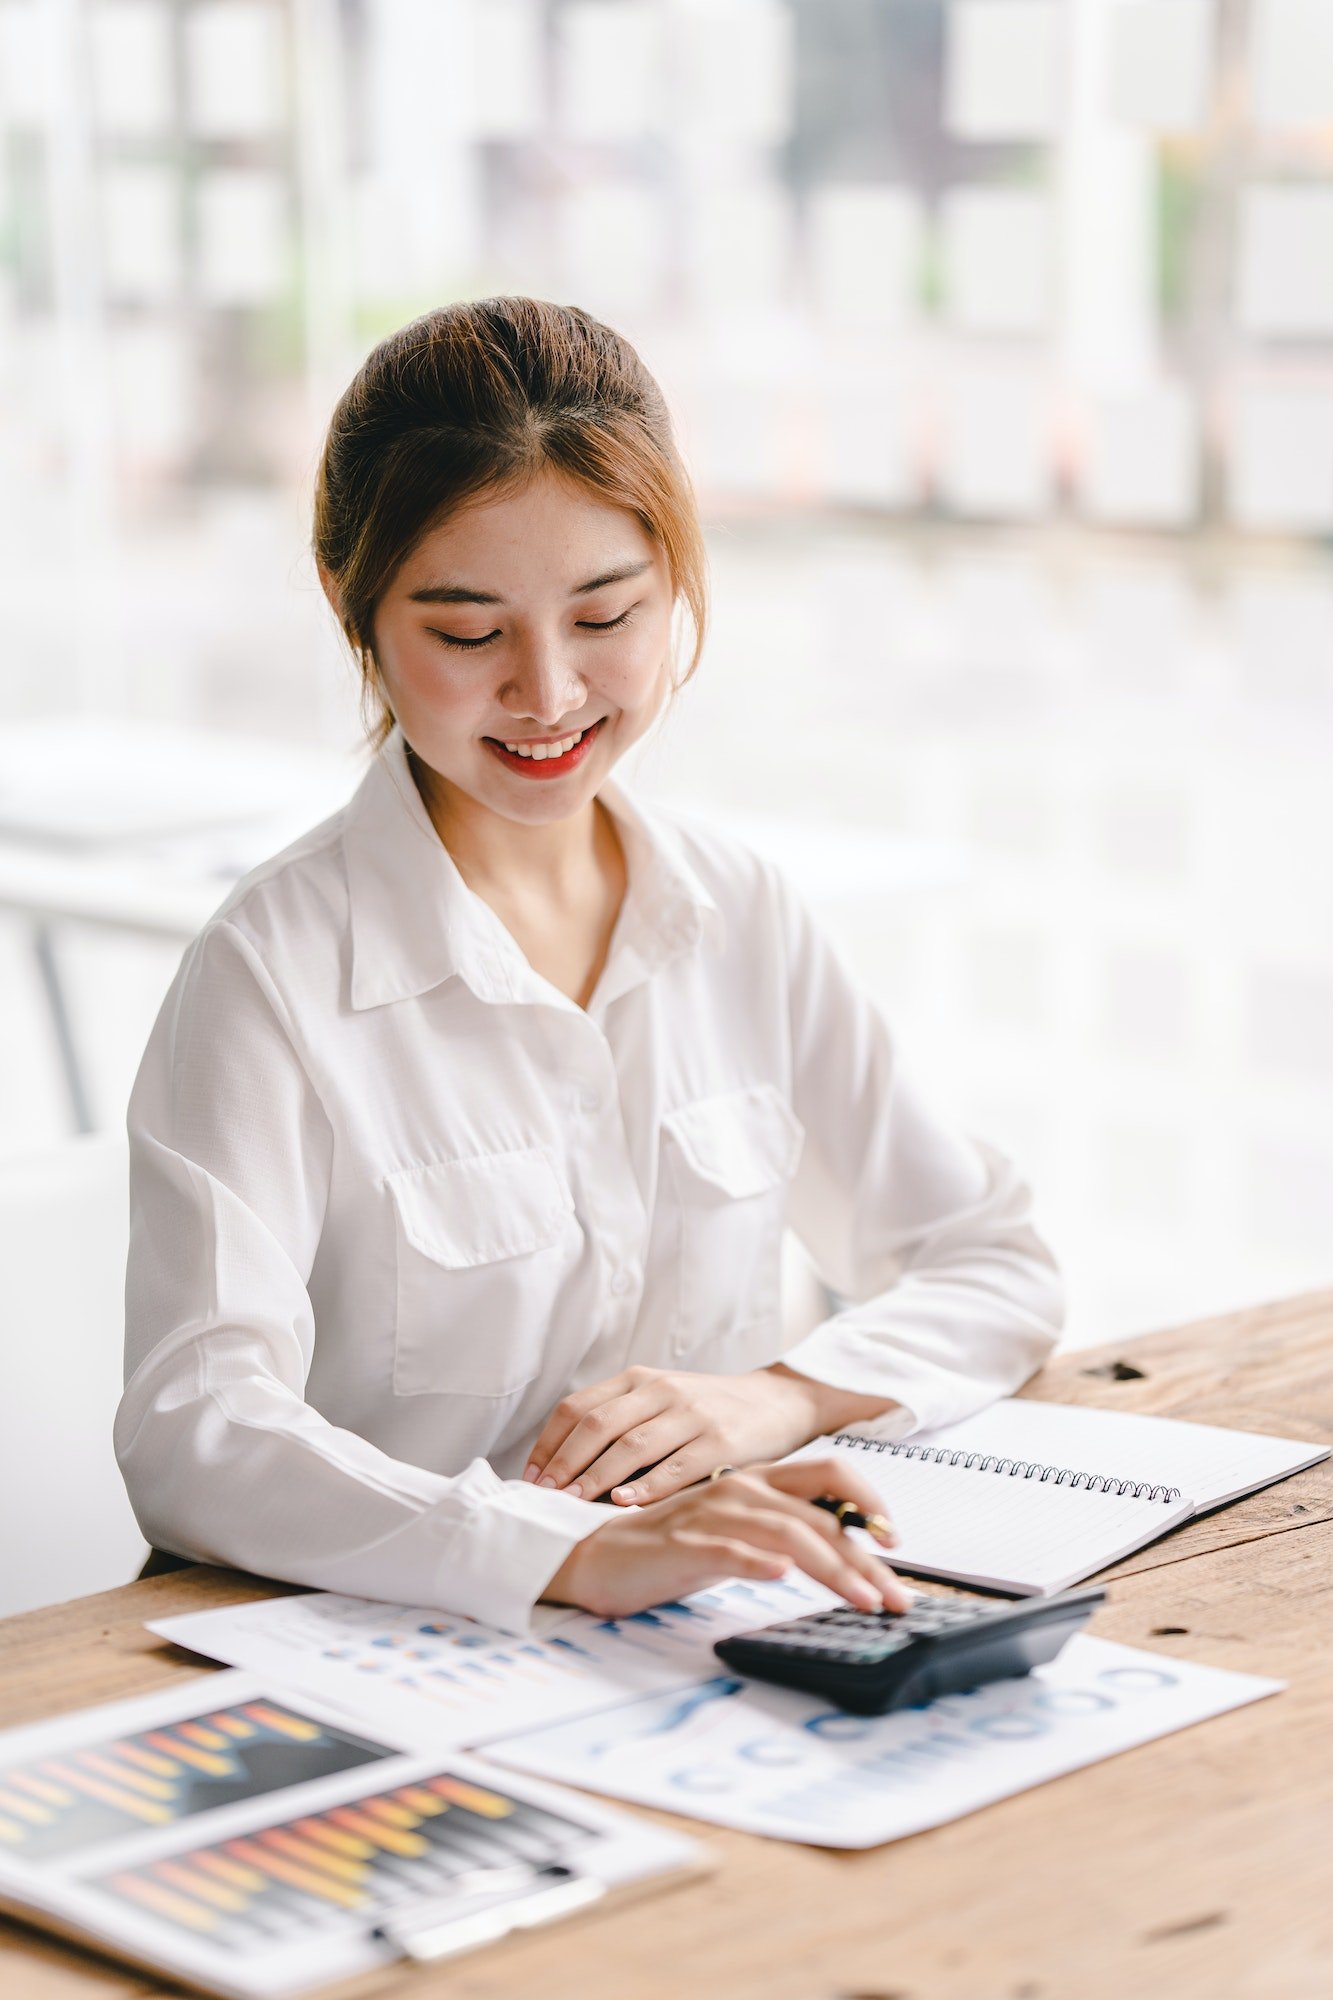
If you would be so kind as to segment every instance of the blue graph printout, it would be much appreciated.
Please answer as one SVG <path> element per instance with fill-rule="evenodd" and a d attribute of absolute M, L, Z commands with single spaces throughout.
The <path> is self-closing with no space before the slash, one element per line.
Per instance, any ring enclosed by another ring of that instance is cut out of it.
<path fill-rule="evenodd" d="M 486 1756 L 512 1769 L 774 1837 L 837 1847 L 871 1846 L 937 1825 L 1072 1770 L 1279 1690 L 1281 1684 L 1077 1634 L 1056 1660 L 1032 1674 L 881 1717 L 859 1717 L 800 1693 L 718 1672 L 692 1686 L 643 1695 L 617 1707 L 490 1745 Z"/>
<path fill-rule="evenodd" d="M 151 1629 L 186 1646 L 317 1696 L 434 1746 L 476 1744 L 589 1712 L 644 1694 L 706 1678 L 716 1666 L 713 1643 L 734 1633 L 837 1604 L 836 1595 L 794 1570 L 780 1579 L 753 1583 L 737 1579 L 622 1619 L 539 1606 L 530 1637 L 516 1637 L 458 1614 L 321 1593 L 260 1601 L 154 1621 Z"/>

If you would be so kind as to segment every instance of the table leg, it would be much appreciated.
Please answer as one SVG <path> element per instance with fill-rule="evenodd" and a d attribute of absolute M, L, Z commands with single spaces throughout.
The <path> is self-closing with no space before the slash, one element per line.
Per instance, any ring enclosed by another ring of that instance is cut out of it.
<path fill-rule="evenodd" d="M 49 923 L 38 921 L 32 927 L 33 946 L 57 1044 L 75 1130 L 80 1134 L 91 1134 L 96 1128 L 82 1067 L 75 1042 L 54 943 L 54 929 Z"/>

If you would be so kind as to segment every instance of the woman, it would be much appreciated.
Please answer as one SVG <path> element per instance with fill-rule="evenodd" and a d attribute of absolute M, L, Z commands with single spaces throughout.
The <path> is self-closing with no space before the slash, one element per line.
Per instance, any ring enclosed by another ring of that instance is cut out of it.
<path fill-rule="evenodd" d="M 851 1425 L 886 1437 L 961 1417 L 1021 1383 L 1049 1352 L 1059 1326 L 1059 1285 L 1019 1180 L 1002 1156 L 939 1125 L 900 1074 L 889 1033 L 777 872 L 729 840 L 631 801 L 610 774 L 670 697 L 675 611 L 689 612 L 697 664 L 706 613 L 701 530 L 659 390 L 627 343 L 581 311 L 510 297 L 430 313 L 373 351 L 334 412 L 319 474 L 314 539 L 321 580 L 363 671 L 378 754 L 349 806 L 243 881 L 186 953 L 149 1043 L 131 1101 L 132 1237 L 127 1290 L 127 1382 L 116 1449 L 144 1532 L 160 1548 L 354 1594 L 443 1606 L 522 1630 L 537 1599 L 628 1612 L 728 1576 L 775 1577 L 793 1563 L 865 1608 L 907 1601 L 885 1564 L 808 1502 L 825 1491 L 874 1508 L 874 1492 L 838 1460 L 772 1464 L 810 1439 Z M 783 1226 L 797 1230 L 829 1285 L 849 1303 L 780 1358 L 779 1261 Z"/>

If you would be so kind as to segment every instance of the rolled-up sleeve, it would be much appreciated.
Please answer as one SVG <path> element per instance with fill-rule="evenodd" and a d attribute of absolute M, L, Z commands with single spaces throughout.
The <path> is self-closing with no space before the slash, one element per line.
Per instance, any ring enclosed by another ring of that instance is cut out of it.
<path fill-rule="evenodd" d="M 807 1133 L 788 1218 L 831 1292 L 846 1303 L 781 1357 L 793 1370 L 848 1392 L 891 1399 L 900 1407 L 850 1429 L 892 1437 L 958 1420 L 1019 1387 L 1049 1357 L 1063 1321 L 1063 1289 L 1053 1256 L 1032 1222 L 1030 1192 L 1011 1162 L 996 1148 L 956 1130 L 932 1112 L 902 1068 L 887 1023 L 791 890 L 774 877 L 789 977 L 793 1106 Z"/>
<path fill-rule="evenodd" d="M 537 1596 L 572 1548 L 606 1519 L 604 1511 L 561 1493 L 501 1479 L 481 1457 L 448 1475 L 397 1460 L 352 1431 L 330 1423 L 304 1399 L 317 1334 L 308 1281 L 323 1227 L 334 1136 L 280 995 L 246 937 L 219 919 L 188 950 L 146 1049 L 130 1102 L 131 1230 L 126 1292 L 125 1388 L 114 1428 L 117 1455 L 141 1529 L 152 1544 L 194 1558 L 354 1595 L 441 1606 L 523 1632 Z"/>

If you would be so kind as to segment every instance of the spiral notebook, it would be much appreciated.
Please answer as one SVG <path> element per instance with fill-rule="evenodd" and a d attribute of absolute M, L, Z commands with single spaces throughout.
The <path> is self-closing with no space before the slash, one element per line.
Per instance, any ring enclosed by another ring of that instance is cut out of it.
<path fill-rule="evenodd" d="M 1005 1398 L 970 1419 L 894 1443 L 844 1433 L 806 1447 L 797 1457 L 835 1450 L 848 1455 L 881 1495 L 900 1537 L 891 1559 L 896 1569 L 1020 1596 L 1048 1594 L 1069 1587 L 1158 1538 L 1181 1522 L 1288 1476 L 1328 1456 L 1328 1449 L 1293 1440 L 1168 1419 Z"/>

